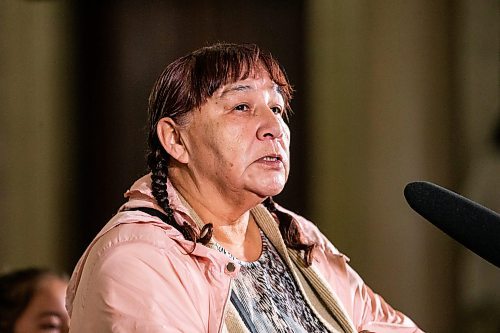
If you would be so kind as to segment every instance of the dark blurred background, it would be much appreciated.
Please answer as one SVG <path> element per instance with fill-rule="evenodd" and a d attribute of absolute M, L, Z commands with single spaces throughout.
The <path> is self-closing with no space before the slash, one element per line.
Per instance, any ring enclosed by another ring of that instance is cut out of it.
<path fill-rule="evenodd" d="M 286 189 L 276 201 L 314 221 L 341 251 L 351 258 L 351 264 L 372 288 L 430 332 L 500 332 L 500 270 L 456 243 L 410 210 L 401 193 L 407 182 L 427 179 L 458 192 L 496 211 L 500 211 L 499 82 L 499 0 L 351 1 L 261 1 L 125 1 L 89 2 L 6 0 L 0 3 L 0 270 L 7 270 L 30 265 L 43 265 L 71 272 L 83 250 L 123 202 L 123 192 L 145 172 L 147 98 L 153 83 L 166 64 L 194 49 L 216 42 L 255 43 L 269 51 L 283 64 L 296 91 L 290 123 L 292 134 L 292 172 Z"/>

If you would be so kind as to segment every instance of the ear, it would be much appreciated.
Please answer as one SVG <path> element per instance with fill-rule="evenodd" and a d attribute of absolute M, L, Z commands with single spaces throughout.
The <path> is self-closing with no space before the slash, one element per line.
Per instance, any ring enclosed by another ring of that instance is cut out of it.
<path fill-rule="evenodd" d="M 179 127 L 174 120 L 168 117 L 163 117 L 165 118 L 160 119 L 157 125 L 157 134 L 160 142 L 169 155 L 179 162 L 185 164 L 189 161 L 189 156 L 183 141 L 182 142 Z"/>

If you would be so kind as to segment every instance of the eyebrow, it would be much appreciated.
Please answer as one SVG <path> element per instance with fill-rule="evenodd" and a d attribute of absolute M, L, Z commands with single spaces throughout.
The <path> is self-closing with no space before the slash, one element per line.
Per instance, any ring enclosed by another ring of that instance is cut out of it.
<path fill-rule="evenodd" d="M 41 318 L 51 316 L 55 316 L 61 318 L 63 318 L 62 317 L 61 313 L 54 311 L 45 311 L 40 313 L 39 313 L 38 317 Z"/>
<path fill-rule="evenodd" d="M 255 89 L 249 85 L 237 84 L 235 84 L 237 85 L 232 85 L 223 90 L 220 95 L 219 98 L 223 98 L 224 96 L 233 92 L 237 92 L 251 90 Z M 281 95 L 282 95 L 282 93 L 280 87 L 276 84 L 273 85 L 273 90 Z"/>
<path fill-rule="evenodd" d="M 237 85 L 232 85 L 223 90 L 220 96 L 220 98 L 222 98 L 226 95 L 233 92 L 236 92 L 250 90 L 254 89 L 249 85 L 245 85 L 239 84 Z"/>

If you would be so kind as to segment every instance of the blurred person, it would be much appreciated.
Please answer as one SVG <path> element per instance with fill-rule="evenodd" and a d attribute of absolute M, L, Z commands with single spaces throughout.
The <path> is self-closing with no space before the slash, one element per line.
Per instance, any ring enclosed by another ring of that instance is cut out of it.
<path fill-rule="evenodd" d="M 69 317 L 65 308 L 65 298 L 68 279 L 64 276 L 47 269 L 37 268 L 26 268 L 28 269 L 17 270 L 0 276 L 0 333 L 66 333 L 69 329 Z"/>
<path fill-rule="evenodd" d="M 369 332 L 422 332 L 408 317 L 394 309 L 368 287 L 348 263 L 347 257 L 340 253 L 310 221 L 276 204 L 272 198 L 283 190 L 290 171 L 289 158 L 290 131 L 285 121 L 290 111 L 292 89 L 280 65 L 270 54 L 253 45 L 217 44 L 194 51 L 168 65 L 154 85 L 149 101 L 149 143 L 148 164 L 150 173 L 137 180 L 125 194 L 127 201 L 90 244 L 74 270 L 68 290 L 67 306 L 71 317 L 71 332 Z"/>

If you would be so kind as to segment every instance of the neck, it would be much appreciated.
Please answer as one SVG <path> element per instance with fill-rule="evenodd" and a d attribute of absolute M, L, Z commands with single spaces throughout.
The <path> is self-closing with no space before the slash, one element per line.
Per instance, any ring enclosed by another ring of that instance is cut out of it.
<path fill-rule="evenodd" d="M 193 177 L 184 170 L 174 167 L 168 170 L 170 180 L 177 190 L 189 204 L 205 224 L 212 223 L 215 228 L 222 227 L 229 227 L 233 226 L 235 230 L 241 230 L 241 224 L 248 224 L 249 216 L 249 211 L 260 203 L 263 199 L 254 194 L 240 191 L 223 190 L 215 186 L 208 180 L 195 181 Z"/>
<path fill-rule="evenodd" d="M 256 223 L 251 216 L 250 210 L 260 203 L 261 199 L 256 197 L 251 200 L 231 199 L 232 196 L 226 194 L 222 195 L 220 191 L 214 190 L 209 183 L 202 186 L 198 183 L 193 182 L 191 178 L 179 177 L 183 174 L 176 171 L 172 168 L 169 172 L 169 177 L 171 182 L 179 193 L 191 207 L 204 224 L 213 223 L 213 235 L 216 241 L 229 251 L 232 255 L 241 260 L 248 261 L 256 260 L 260 254 L 262 244 L 259 229 Z"/>

